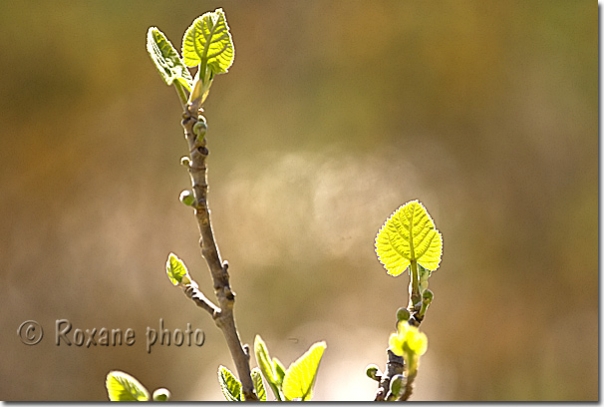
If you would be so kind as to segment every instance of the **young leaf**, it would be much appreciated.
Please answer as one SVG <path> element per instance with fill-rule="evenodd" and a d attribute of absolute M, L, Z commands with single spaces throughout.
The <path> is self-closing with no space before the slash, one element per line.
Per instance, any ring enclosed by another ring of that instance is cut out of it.
<path fill-rule="evenodd" d="M 127 373 L 120 371 L 110 371 L 106 378 L 106 387 L 110 401 L 148 401 L 150 396 L 148 390 L 136 379 Z"/>
<path fill-rule="evenodd" d="M 199 65 L 202 79 L 205 74 L 205 67 L 209 68 L 214 75 L 219 74 L 226 73 L 232 64 L 234 59 L 234 49 L 232 39 L 223 9 L 219 8 L 212 12 L 208 12 L 194 20 L 192 24 L 185 33 L 183 39 L 182 51 L 184 62 L 187 66 L 192 67 Z"/>
<path fill-rule="evenodd" d="M 433 271 L 439 267 L 442 253 L 442 236 L 436 228 L 432 219 L 422 204 L 416 200 L 414 200 L 398 208 L 387 220 L 381 228 L 376 237 L 375 247 L 379 259 L 390 275 L 397 276 L 404 272 L 409 266 L 413 260 L 428 270 Z"/>
<path fill-rule="evenodd" d="M 325 342 L 319 342 L 312 345 L 310 349 L 290 366 L 287 370 L 283 382 L 283 392 L 287 400 L 291 400 L 298 399 L 302 401 L 306 401 L 312 399 L 312 390 L 317 374 L 318 369 L 323 353 L 326 348 Z"/>
<path fill-rule="evenodd" d="M 407 321 L 400 321 L 397 326 L 397 333 L 390 334 L 389 343 L 390 350 L 396 355 L 403 357 L 406 363 L 406 367 L 411 375 L 416 373 L 419 362 L 419 357 L 427 352 L 428 342 L 427 336 L 423 333 L 415 326 L 409 325 Z"/>
<path fill-rule="evenodd" d="M 147 34 L 147 50 L 157 69 L 167 85 L 172 85 L 176 80 L 189 91 L 191 91 L 192 82 L 192 78 L 190 73 L 177 52 L 171 43 L 161 31 L 156 27 L 149 27 Z"/>
<path fill-rule="evenodd" d="M 224 366 L 220 365 L 218 371 L 218 378 L 219 382 L 222 392 L 225 397 L 227 401 L 242 401 L 241 384 L 238 379 L 234 376 L 230 370 Z"/>
<path fill-rule="evenodd" d="M 176 286 L 182 283 L 187 284 L 191 282 L 188 276 L 188 271 L 183 261 L 179 258 L 173 253 L 170 253 L 168 259 L 166 263 L 166 270 L 168 277 L 172 283 L 172 284 Z"/>
<path fill-rule="evenodd" d="M 262 376 L 259 368 L 255 367 L 257 368 L 252 369 L 251 374 L 251 376 L 257 396 L 260 401 L 266 401 L 266 393 L 262 379 Z"/>
<path fill-rule="evenodd" d="M 280 362 L 280 360 L 275 357 L 273 357 L 272 361 L 273 371 L 275 372 L 278 384 L 281 385 L 285 376 L 286 369 L 284 365 Z"/>
<path fill-rule="evenodd" d="M 406 352 L 411 352 L 421 356 L 427 351 L 428 341 L 427 337 L 424 333 L 420 332 L 418 328 L 409 324 L 406 320 L 398 323 L 397 328 L 397 333 L 392 334 L 389 341 L 390 348 L 395 355 L 402 356 Z"/>
<path fill-rule="evenodd" d="M 254 342 L 254 348 L 257 364 L 272 390 L 277 400 L 282 401 L 280 386 L 281 382 L 278 376 L 273 367 L 267 347 L 260 335 L 256 335 Z"/>

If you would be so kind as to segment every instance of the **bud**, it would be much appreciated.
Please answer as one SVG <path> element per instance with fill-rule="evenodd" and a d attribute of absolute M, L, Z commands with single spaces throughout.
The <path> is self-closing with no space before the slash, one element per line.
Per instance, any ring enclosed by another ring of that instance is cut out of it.
<path fill-rule="evenodd" d="M 381 373 L 378 366 L 374 364 L 371 364 L 367 366 L 366 371 L 367 376 L 372 379 L 376 381 L 380 381 L 381 379 Z"/>
<path fill-rule="evenodd" d="M 204 118 L 204 121 L 197 121 L 193 127 L 193 133 L 197 136 L 202 138 L 205 136 L 207 129 L 207 125 Z M 201 116 L 199 117 L 204 117 L 202 116 Z"/>
<path fill-rule="evenodd" d="M 434 296 L 433 292 L 429 289 L 426 289 L 423 294 L 422 298 L 423 300 L 422 302 L 427 305 L 431 303 L 434 297 Z"/>
<path fill-rule="evenodd" d="M 171 394 L 169 390 L 164 388 L 159 388 L 161 389 L 156 389 L 153 393 L 153 401 L 169 401 Z"/>
<path fill-rule="evenodd" d="M 180 159 L 180 163 L 182 166 L 189 167 L 191 162 L 189 157 L 188 156 L 184 156 Z"/>
<path fill-rule="evenodd" d="M 403 393 L 405 385 L 405 379 L 403 375 L 399 374 L 398 374 L 394 376 L 393 376 L 390 382 L 390 393 L 396 398 L 397 398 Z"/>
<path fill-rule="evenodd" d="M 182 203 L 188 206 L 192 206 L 195 202 L 195 197 L 192 191 L 188 190 L 183 190 L 180 194 L 179 199 Z"/>
<path fill-rule="evenodd" d="M 403 307 L 402 307 L 397 310 L 397 315 L 396 313 L 397 319 L 397 323 L 403 321 L 408 321 L 410 318 L 410 313 L 408 309 Z"/>

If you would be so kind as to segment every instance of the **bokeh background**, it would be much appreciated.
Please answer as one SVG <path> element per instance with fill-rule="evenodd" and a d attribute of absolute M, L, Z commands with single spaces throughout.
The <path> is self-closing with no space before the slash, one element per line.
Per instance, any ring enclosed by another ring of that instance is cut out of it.
<path fill-rule="evenodd" d="M 150 389 L 168 387 L 176 400 L 222 400 L 215 374 L 219 364 L 234 368 L 220 333 L 209 317 L 169 283 L 163 268 L 169 251 L 181 256 L 208 296 L 212 285 L 197 246 L 198 232 L 191 210 L 178 203 L 178 194 L 190 182 L 178 159 L 186 153 L 176 93 L 162 82 L 145 51 L 146 28 L 157 25 L 177 46 L 194 17 L 223 6 L 234 37 L 236 60 L 229 73 L 216 79 L 207 102 L 210 196 L 215 231 L 223 257 L 230 262 L 232 285 L 237 294 L 236 315 L 243 341 L 251 343 L 258 332 L 286 366 L 318 340 L 328 341 L 315 390 L 316 400 L 372 400 L 377 386 L 364 373 L 367 363 L 384 366 L 388 335 L 394 330 L 395 310 L 407 302 L 407 277 L 391 278 L 377 261 L 372 243 L 380 226 L 395 209 L 412 198 L 423 201 L 444 236 L 444 259 L 430 283 L 436 298 L 422 327 L 431 341 L 416 383 L 415 400 L 597 400 L 598 392 L 598 9 L 595 1 L 477 0 L 416 2 L 403 0 L 211 1 L 46 1 L 0 2 L 0 29 L 2 46 L 0 92 L 1 322 L 0 398 L 6 400 L 106 400 L 104 377 L 113 368 L 131 373 Z M 135 345 L 89 348 L 54 344 L 55 321 L 64 318 L 80 329 L 131 328 L 137 333 Z M 167 328 L 185 330 L 187 322 L 207 333 L 203 347 L 154 346 L 150 355 L 145 350 L 146 328 L 158 329 L 160 317 Z M 35 319 L 45 328 L 45 338 L 36 346 L 23 346 L 15 332 L 21 321 Z"/>

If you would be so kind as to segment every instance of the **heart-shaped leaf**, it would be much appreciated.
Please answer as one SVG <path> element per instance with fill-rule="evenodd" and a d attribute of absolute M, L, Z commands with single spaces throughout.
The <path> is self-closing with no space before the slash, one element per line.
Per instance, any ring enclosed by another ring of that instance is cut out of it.
<path fill-rule="evenodd" d="M 436 229 L 433 221 L 426 209 L 419 201 L 414 200 L 398 208 L 387 220 L 381 228 L 377 235 L 375 245 L 377 254 L 380 261 L 384 266 L 389 274 L 393 276 L 398 276 L 408 268 L 412 261 L 416 262 L 427 270 L 434 271 L 439 267 L 442 254 L 442 237 L 440 232 Z"/>
<path fill-rule="evenodd" d="M 185 33 L 183 39 L 182 51 L 184 62 L 187 66 L 192 67 L 200 65 L 201 73 L 201 77 L 205 76 L 204 68 L 208 67 L 213 74 L 219 74 L 226 73 L 232 64 L 234 59 L 234 46 L 225 15 L 222 9 L 218 8 L 213 12 L 208 12 L 194 20 L 192 24 Z"/>

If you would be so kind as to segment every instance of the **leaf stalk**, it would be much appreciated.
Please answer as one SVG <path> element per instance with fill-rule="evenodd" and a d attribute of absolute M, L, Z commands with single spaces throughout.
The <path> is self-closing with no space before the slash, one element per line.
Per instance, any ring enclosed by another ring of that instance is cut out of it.
<path fill-rule="evenodd" d="M 409 307 L 411 312 L 420 310 L 422 300 L 422 296 L 420 292 L 420 280 L 417 262 L 417 260 L 413 259 L 410 262 L 410 272 L 411 276 L 410 287 L 410 300 Z"/>

